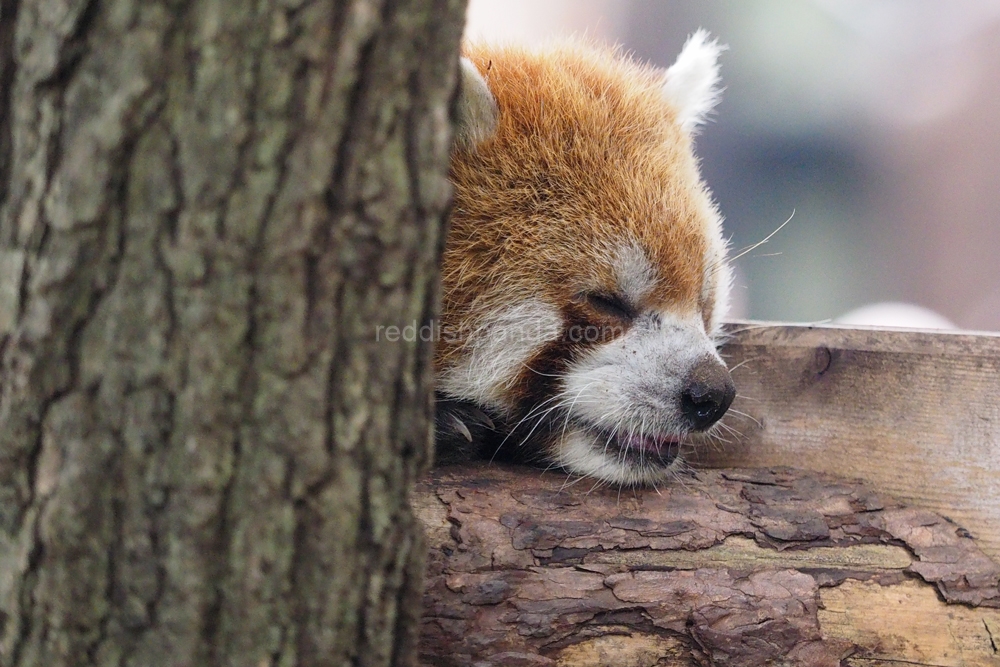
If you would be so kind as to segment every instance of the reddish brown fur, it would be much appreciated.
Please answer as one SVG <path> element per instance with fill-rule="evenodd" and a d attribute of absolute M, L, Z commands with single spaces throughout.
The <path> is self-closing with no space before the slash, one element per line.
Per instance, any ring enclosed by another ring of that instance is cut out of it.
<path fill-rule="evenodd" d="M 656 288 L 639 307 L 682 313 L 710 313 L 713 304 L 703 302 L 702 285 L 707 246 L 706 223 L 713 207 L 697 172 L 688 136 L 675 124 L 675 111 L 662 94 L 662 71 L 638 64 L 613 51 L 574 43 L 539 52 L 515 47 L 471 46 L 465 51 L 487 81 L 500 109 L 497 134 L 473 149 L 455 151 L 451 172 L 456 196 L 444 258 L 444 321 L 453 327 L 470 327 L 486 315 L 527 298 L 539 298 L 563 311 L 568 300 L 585 291 L 616 291 L 612 269 L 613 254 L 628 238 L 645 251 L 657 276 Z M 439 368 L 461 349 L 461 339 L 443 340 L 436 355 Z"/>

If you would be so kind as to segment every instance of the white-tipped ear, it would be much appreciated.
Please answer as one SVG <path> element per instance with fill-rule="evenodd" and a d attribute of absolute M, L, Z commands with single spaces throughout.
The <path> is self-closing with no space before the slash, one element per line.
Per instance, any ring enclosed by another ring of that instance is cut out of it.
<path fill-rule="evenodd" d="M 678 121 L 686 132 L 693 132 L 700 125 L 704 123 L 708 115 L 721 98 L 718 84 L 720 80 L 718 58 L 720 53 L 727 48 L 711 38 L 706 30 L 700 29 L 689 37 L 676 61 L 665 73 L 663 89 L 666 96 L 678 111 Z"/>
<path fill-rule="evenodd" d="M 467 58 L 461 57 L 461 75 L 456 124 L 456 144 L 462 148 L 472 148 L 493 135 L 496 130 L 498 122 L 498 106 L 485 80 L 473 63 Z"/>

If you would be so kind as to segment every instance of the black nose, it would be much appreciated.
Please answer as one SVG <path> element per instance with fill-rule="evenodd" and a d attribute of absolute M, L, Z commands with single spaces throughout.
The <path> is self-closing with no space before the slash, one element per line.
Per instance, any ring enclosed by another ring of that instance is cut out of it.
<path fill-rule="evenodd" d="M 681 396 L 681 407 L 683 415 L 689 422 L 692 429 L 698 431 L 705 430 L 720 419 L 729 408 L 735 397 L 735 388 L 728 370 L 717 360 L 707 356 L 695 366 L 690 375 Z"/>

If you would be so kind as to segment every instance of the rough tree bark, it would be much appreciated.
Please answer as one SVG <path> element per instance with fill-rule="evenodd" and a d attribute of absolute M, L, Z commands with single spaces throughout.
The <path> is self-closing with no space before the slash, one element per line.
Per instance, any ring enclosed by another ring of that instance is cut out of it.
<path fill-rule="evenodd" d="M 403 665 L 412 645 L 424 553 L 405 496 L 426 463 L 430 438 L 429 345 L 423 341 L 375 342 L 375 324 L 422 323 L 435 313 L 436 266 L 447 197 L 448 122 L 464 8 L 464 0 L 0 0 L 0 665 Z"/>
<path fill-rule="evenodd" d="M 497 466 L 439 468 L 419 486 L 413 501 L 429 533 L 430 547 L 421 650 L 425 664 L 440 667 L 590 667 L 731 666 L 872 667 L 894 665 L 992 667 L 1000 663 L 1000 566 L 981 552 L 969 532 L 930 511 L 905 506 L 854 481 L 792 469 L 703 470 L 658 490 L 599 488 L 591 481 Z"/>

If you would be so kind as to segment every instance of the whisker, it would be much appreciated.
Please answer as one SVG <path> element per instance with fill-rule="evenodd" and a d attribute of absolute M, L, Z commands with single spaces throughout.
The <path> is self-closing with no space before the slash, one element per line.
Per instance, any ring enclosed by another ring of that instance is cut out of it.
<path fill-rule="evenodd" d="M 749 414 L 741 411 L 730 408 L 729 412 L 737 416 L 739 416 L 749 420 L 756 424 L 758 428 L 763 428 L 761 422 Z"/>
<path fill-rule="evenodd" d="M 737 364 L 728 369 L 730 373 L 732 373 L 746 364 L 766 358 L 763 356 L 758 356 L 745 359 Z"/>
<path fill-rule="evenodd" d="M 554 401 L 560 401 L 565 399 L 561 392 L 532 407 L 533 408 L 511 428 L 508 437 L 519 427 L 529 419 L 540 413 L 540 412 L 545 406 Z M 558 408 L 558 403 L 554 406 Z M 505 443 L 507 438 L 506 437 L 503 444 Z"/>
<path fill-rule="evenodd" d="M 560 490 L 561 491 L 574 485 L 585 479 L 589 479 L 586 476 L 579 475 L 571 482 L 565 483 Z M 571 477 L 574 473 L 568 473 L 567 478 Z"/>
<path fill-rule="evenodd" d="M 565 376 L 561 374 L 554 374 L 544 373 L 540 371 L 534 369 L 526 363 L 521 363 L 522 367 L 537 375 L 542 377 L 561 378 Z"/>
<path fill-rule="evenodd" d="M 770 328 L 774 326 L 774 324 L 761 322 L 762 323 L 748 323 L 741 328 L 732 331 L 724 332 L 724 337 L 723 344 L 727 341 L 742 333 Z"/>
<path fill-rule="evenodd" d="M 745 437 L 744 434 L 728 424 L 722 423 L 724 422 L 719 422 L 718 424 L 720 428 L 725 430 L 728 433 L 736 437 L 741 439 Z M 725 441 L 728 443 L 731 441 Z"/>
<path fill-rule="evenodd" d="M 767 236 L 760 241 L 738 252 L 736 256 L 728 259 L 727 262 L 731 264 L 755 249 L 766 243 L 785 227 L 793 218 L 795 214 L 795 209 L 786 220 Z"/>
<path fill-rule="evenodd" d="M 729 445 L 733 444 L 733 440 L 725 437 L 722 434 L 713 432 L 706 434 L 708 438 L 710 443 L 721 451 L 722 445 Z"/>

